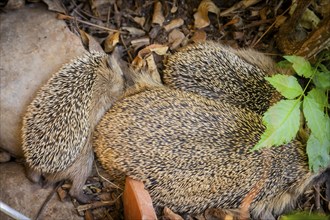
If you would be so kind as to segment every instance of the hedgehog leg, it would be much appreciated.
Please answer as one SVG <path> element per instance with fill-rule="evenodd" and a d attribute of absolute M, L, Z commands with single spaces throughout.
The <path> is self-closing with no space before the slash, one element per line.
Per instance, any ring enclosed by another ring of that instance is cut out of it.
<path fill-rule="evenodd" d="M 83 193 L 83 188 L 88 177 L 91 174 L 94 157 L 94 156 L 91 144 L 86 144 L 85 148 L 86 152 L 83 152 L 70 168 L 71 171 L 69 173 L 69 178 L 72 182 L 72 185 L 69 194 L 80 202 L 84 203 L 88 203 L 93 198 Z"/>
<path fill-rule="evenodd" d="M 29 180 L 34 183 L 37 183 L 41 185 L 42 181 L 42 174 L 41 172 L 36 170 L 32 168 L 27 165 L 26 166 L 26 175 Z"/>

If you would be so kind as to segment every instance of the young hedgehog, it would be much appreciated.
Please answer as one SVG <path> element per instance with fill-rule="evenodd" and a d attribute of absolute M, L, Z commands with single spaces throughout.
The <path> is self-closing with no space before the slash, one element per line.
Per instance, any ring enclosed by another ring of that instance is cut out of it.
<path fill-rule="evenodd" d="M 258 152 L 250 152 L 251 148 L 256 144 L 265 129 L 260 115 L 248 109 L 240 108 L 227 102 L 215 101 L 193 93 L 171 89 L 161 86 L 149 86 L 143 85 L 137 85 L 138 89 L 127 92 L 125 98 L 118 100 L 99 122 L 94 133 L 94 148 L 97 156 L 104 168 L 113 175 L 126 175 L 138 180 L 143 181 L 153 200 L 154 204 L 158 207 L 166 206 L 179 213 L 200 213 L 207 208 L 221 208 L 225 213 L 229 212 L 237 216 L 244 213 L 244 208 L 248 210 L 251 218 L 264 219 L 272 219 L 294 206 L 298 196 L 320 175 L 311 173 L 308 168 L 307 158 L 301 143 L 295 140 L 288 144 Z"/>
<path fill-rule="evenodd" d="M 237 50 L 223 45 L 219 43 L 208 41 L 208 42 L 190 45 L 171 55 L 165 63 L 165 67 L 162 78 L 165 84 L 172 88 L 176 88 L 199 94 L 212 99 L 224 101 L 240 107 L 244 107 L 261 114 L 265 112 L 271 105 L 281 99 L 280 94 L 263 78 L 281 71 L 270 58 L 252 49 L 243 49 Z"/>
<path fill-rule="evenodd" d="M 112 56 L 109 63 L 107 55 L 97 52 L 91 52 L 64 65 L 58 72 L 54 74 L 44 86 L 40 89 L 32 103 L 28 106 L 26 114 L 23 121 L 23 151 L 28 166 L 27 173 L 28 178 L 34 182 L 40 182 L 43 175 L 47 183 L 57 182 L 61 180 L 68 179 L 72 181 L 72 186 L 69 193 L 80 201 L 85 203 L 89 201 L 88 197 L 82 193 L 82 188 L 91 171 L 94 158 L 91 142 L 91 134 L 99 120 L 105 112 L 122 93 L 124 88 L 123 74 Z"/>

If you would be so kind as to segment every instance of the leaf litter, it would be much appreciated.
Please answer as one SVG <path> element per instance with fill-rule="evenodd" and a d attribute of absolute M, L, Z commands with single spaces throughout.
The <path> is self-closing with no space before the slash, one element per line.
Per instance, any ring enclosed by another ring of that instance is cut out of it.
<path fill-rule="evenodd" d="M 265 2 L 258 0 L 248 0 L 214 1 L 210 0 L 194 1 L 181 1 L 173 0 L 169 1 L 133 0 L 129 1 L 117 0 L 88 0 L 64 1 L 56 0 L 52 1 L 42 0 L 48 5 L 48 9 L 59 13 L 58 19 L 65 20 L 68 26 L 74 33 L 79 34 L 85 47 L 90 50 L 103 50 L 110 54 L 117 45 L 124 48 L 123 59 L 130 63 L 137 69 L 147 68 L 156 80 L 160 80 L 159 73 L 163 66 L 162 61 L 169 54 L 190 43 L 202 42 L 206 40 L 214 40 L 231 46 L 235 48 L 246 47 L 251 47 L 273 56 L 276 61 L 284 54 L 292 54 L 298 47 L 305 46 L 297 53 L 304 53 L 304 51 L 315 51 L 306 49 L 313 41 L 313 32 L 317 26 L 321 22 L 320 18 L 328 16 L 330 4 L 321 0 L 318 4 L 314 2 L 310 8 L 303 13 L 303 18 L 300 24 L 305 30 L 305 34 L 290 33 L 296 40 L 292 42 L 293 47 L 286 47 L 286 40 L 282 39 L 286 29 L 285 25 L 293 20 L 290 16 L 295 16 L 300 13 L 295 4 L 291 7 L 290 2 L 278 0 Z M 96 200 L 92 204 L 84 205 L 74 202 L 78 214 L 88 219 L 123 219 L 123 209 L 121 198 L 123 191 L 123 177 L 109 176 L 98 164 L 98 173 L 94 170 L 93 174 L 88 180 L 84 189 L 86 194 L 95 196 Z M 232 219 L 232 216 L 225 215 L 218 209 L 209 209 L 194 218 L 202 220 L 215 219 Z M 314 192 L 306 192 L 300 206 L 302 210 L 307 210 L 314 206 L 312 199 Z M 67 191 L 71 185 L 65 184 L 57 190 L 61 200 L 68 200 Z M 163 219 L 180 219 L 180 216 L 168 209 L 164 209 Z M 13 0 L 9 0 L 7 6 L 13 5 Z M 308 43 L 303 44 L 300 38 L 304 38 Z M 280 32 L 275 41 L 273 36 Z M 324 194 L 324 188 L 317 188 Z M 309 58 L 315 53 L 305 55 Z M 194 219 L 192 215 L 186 218 Z"/>

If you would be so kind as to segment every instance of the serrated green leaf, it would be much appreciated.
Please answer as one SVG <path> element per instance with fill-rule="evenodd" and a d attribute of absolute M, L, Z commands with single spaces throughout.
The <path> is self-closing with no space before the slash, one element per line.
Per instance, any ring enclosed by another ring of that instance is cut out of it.
<path fill-rule="evenodd" d="M 324 168 L 329 166 L 330 162 L 330 154 L 329 147 L 330 143 L 329 139 L 325 138 L 321 140 L 317 139 L 313 133 L 312 132 L 307 142 L 307 149 L 306 149 L 308 157 L 309 163 L 309 167 L 313 172 L 317 172 L 320 168 Z"/>
<path fill-rule="evenodd" d="M 322 90 L 316 89 L 314 88 L 309 92 L 307 96 L 305 96 L 303 103 L 303 112 L 307 122 L 308 127 L 310 128 L 312 133 L 314 133 L 315 137 L 320 140 L 324 137 L 321 137 L 327 134 L 325 134 L 326 126 L 326 120 L 324 112 L 324 108 L 327 103 L 327 98 L 325 94 Z"/>
<path fill-rule="evenodd" d="M 303 89 L 302 88 L 295 77 L 293 76 L 284 75 L 280 74 L 276 74 L 271 77 L 265 77 L 266 80 L 272 85 L 276 88 L 276 90 L 280 92 L 284 97 L 289 99 L 293 99 L 302 94 L 303 93 Z"/>
<path fill-rule="evenodd" d="M 285 68 L 289 68 L 293 65 L 287 60 L 283 60 L 281 61 L 276 64 L 278 66 L 276 67 Z"/>
<path fill-rule="evenodd" d="M 306 78 L 310 78 L 312 75 L 314 70 L 313 69 L 309 62 L 304 58 L 299 56 L 293 55 L 289 56 L 284 56 L 284 58 L 293 64 L 292 66 L 296 73 L 300 76 L 302 76 Z"/>
<path fill-rule="evenodd" d="M 282 215 L 280 218 L 280 220 L 329 220 L 328 216 L 325 215 L 327 214 L 319 213 L 312 213 L 308 212 L 304 211 L 306 212 L 299 212 L 290 214 Z"/>
<path fill-rule="evenodd" d="M 273 106 L 267 110 L 263 118 L 263 122 L 266 126 L 266 131 L 262 135 L 260 140 L 252 150 L 258 150 L 265 147 L 278 146 L 287 143 L 293 139 L 296 135 L 299 129 L 300 119 L 300 109 L 301 102 L 298 100 L 281 100 Z"/>
<path fill-rule="evenodd" d="M 330 90 L 330 71 L 326 72 L 316 72 L 316 73 L 313 78 L 313 81 L 317 88 L 323 89 L 326 90 Z"/>

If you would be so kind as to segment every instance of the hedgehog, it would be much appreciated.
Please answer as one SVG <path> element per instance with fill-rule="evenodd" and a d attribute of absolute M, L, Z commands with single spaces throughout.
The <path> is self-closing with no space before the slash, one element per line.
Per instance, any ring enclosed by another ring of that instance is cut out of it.
<path fill-rule="evenodd" d="M 164 64 L 165 68 L 163 71 L 162 78 L 165 84 L 170 87 L 196 93 L 215 100 L 225 101 L 240 107 L 248 108 L 253 111 L 262 114 L 273 104 L 280 100 L 282 97 L 272 86 L 269 82 L 265 80 L 265 76 L 270 76 L 275 73 L 281 72 L 285 73 L 288 71 L 278 68 L 272 59 L 259 52 L 252 49 L 236 49 L 211 41 L 205 41 L 207 42 L 188 45 L 169 57 Z"/>
<path fill-rule="evenodd" d="M 167 207 L 178 213 L 198 214 L 209 208 L 218 208 L 239 217 L 247 208 L 249 217 L 259 219 L 272 219 L 294 207 L 299 196 L 308 187 L 321 176 L 322 172 L 318 173 L 313 173 L 309 170 L 307 158 L 304 147 L 297 139 L 281 146 L 260 151 L 251 151 L 265 129 L 260 114 L 247 108 L 243 108 L 223 101 L 213 100 L 195 93 L 154 84 L 148 87 L 148 83 L 141 82 L 136 88 L 129 91 L 108 110 L 96 127 L 93 137 L 93 148 L 102 166 L 112 175 L 118 176 L 123 175 L 143 182 L 151 197 L 156 207 Z"/>
<path fill-rule="evenodd" d="M 23 143 L 22 146 L 27 166 L 27 176 L 31 181 L 40 183 L 43 178 L 46 185 L 63 180 L 72 180 L 72 185 L 69 194 L 80 202 L 87 203 L 90 199 L 87 195 L 83 194 L 82 189 L 88 176 L 91 172 L 94 156 L 91 143 L 92 131 L 104 113 L 124 91 L 124 83 L 123 74 L 115 58 L 99 52 L 93 51 L 77 58 L 65 65 L 49 79 L 47 83 L 41 87 L 33 101 L 27 108 L 26 114 L 23 119 L 22 136 Z"/>

